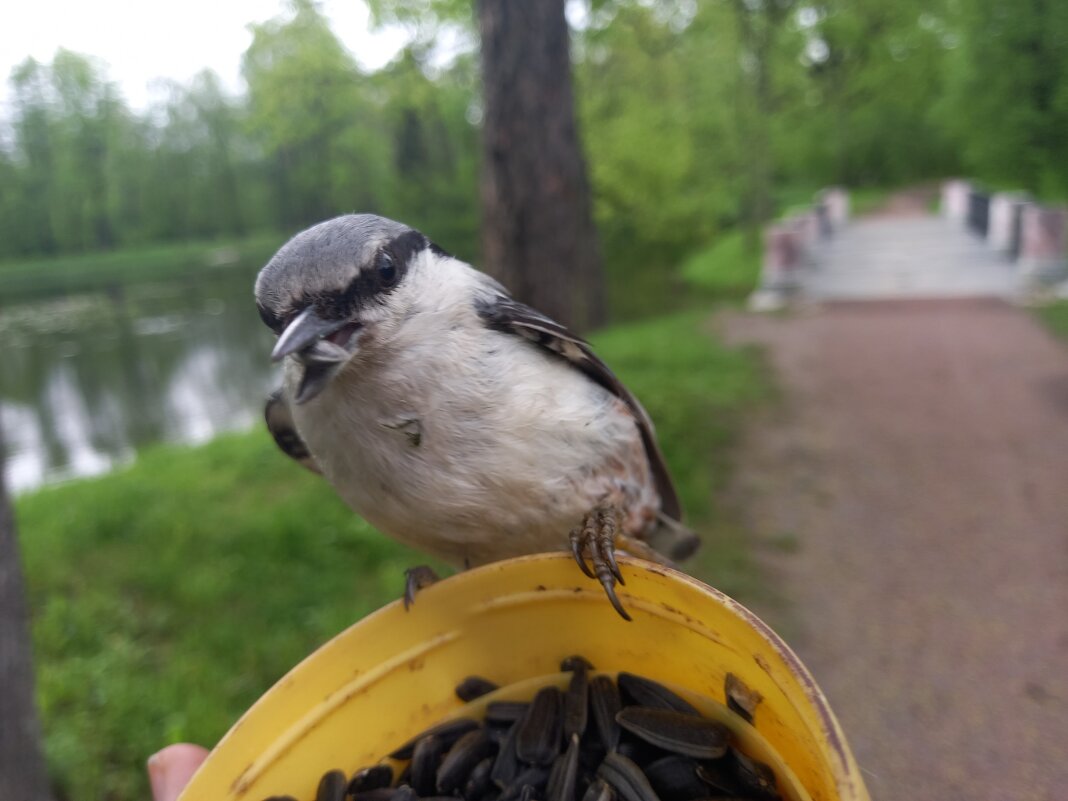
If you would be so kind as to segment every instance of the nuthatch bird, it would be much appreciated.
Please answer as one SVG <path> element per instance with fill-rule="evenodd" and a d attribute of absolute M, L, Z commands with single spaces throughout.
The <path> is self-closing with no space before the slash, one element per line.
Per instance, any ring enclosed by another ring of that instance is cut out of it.
<path fill-rule="evenodd" d="M 282 451 L 324 476 L 344 501 L 375 527 L 398 540 L 463 568 L 515 556 L 570 548 L 582 571 L 602 584 L 616 610 L 628 618 L 614 590 L 621 577 L 614 555 L 615 548 L 663 563 L 692 555 L 698 538 L 682 525 L 679 502 L 646 411 L 585 342 L 558 323 L 514 299 L 493 279 L 452 256 L 408 226 L 370 214 L 352 214 L 329 220 L 295 235 L 261 270 L 254 289 L 261 319 L 279 336 L 271 358 L 284 361 L 283 387 L 268 400 L 266 422 Z M 408 601 L 426 574 L 418 571 L 409 574 Z"/>

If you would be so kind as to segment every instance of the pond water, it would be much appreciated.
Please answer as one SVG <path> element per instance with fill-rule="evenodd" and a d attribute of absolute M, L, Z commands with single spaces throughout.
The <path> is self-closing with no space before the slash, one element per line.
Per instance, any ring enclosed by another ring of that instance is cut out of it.
<path fill-rule="evenodd" d="M 223 431 L 247 428 L 260 423 L 265 396 L 278 377 L 268 357 L 274 338 L 259 320 L 251 294 L 256 268 L 231 267 L 221 273 L 184 278 L 168 282 L 0 304 L 0 424 L 5 446 L 4 468 L 8 489 L 17 493 L 51 482 L 100 473 L 131 460 L 138 448 L 157 442 L 200 443 Z"/>

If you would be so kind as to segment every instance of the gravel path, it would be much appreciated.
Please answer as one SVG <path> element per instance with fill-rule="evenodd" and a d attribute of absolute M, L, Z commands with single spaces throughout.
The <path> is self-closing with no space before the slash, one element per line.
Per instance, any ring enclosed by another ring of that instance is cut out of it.
<path fill-rule="evenodd" d="M 832 702 L 876 800 L 1068 800 L 1068 350 L 1022 311 L 994 299 L 831 303 L 812 313 L 776 318 L 740 314 L 722 321 L 730 339 L 764 344 L 785 392 L 782 405 L 749 435 L 734 495 L 754 532 L 768 546 L 768 569 L 785 604 L 762 610 L 793 644 Z"/>

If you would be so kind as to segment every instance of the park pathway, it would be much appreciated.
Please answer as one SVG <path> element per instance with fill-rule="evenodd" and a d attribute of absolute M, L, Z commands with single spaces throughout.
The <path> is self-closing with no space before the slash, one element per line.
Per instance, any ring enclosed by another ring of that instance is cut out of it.
<path fill-rule="evenodd" d="M 755 536 L 767 545 L 767 567 L 781 602 L 760 609 L 793 644 L 827 694 L 847 734 L 874 800 L 1062 801 L 1068 798 L 1068 414 L 1068 351 L 1026 312 L 1001 300 L 1012 282 L 997 263 L 963 235 L 946 243 L 938 219 L 897 217 L 857 223 L 842 236 L 820 277 L 806 286 L 808 296 L 829 301 L 781 318 L 738 314 L 722 321 L 731 340 L 764 345 L 784 390 L 784 402 L 748 435 L 733 495 Z M 908 299 L 839 301 L 859 297 Z"/>

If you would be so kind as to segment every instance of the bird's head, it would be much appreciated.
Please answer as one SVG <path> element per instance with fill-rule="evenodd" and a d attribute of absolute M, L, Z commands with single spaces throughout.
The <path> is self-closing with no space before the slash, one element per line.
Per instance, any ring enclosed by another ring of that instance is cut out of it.
<path fill-rule="evenodd" d="M 294 401 L 301 404 L 317 396 L 358 353 L 369 330 L 399 314 L 398 306 L 412 262 L 428 249 L 441 253 L 422 233 L 400 223 L 370 214 L 351 214 L 323 222 L 296 235 L 277 252 L 259 274 L 254 289 L 260 317 L 279 337 L 271 356 L 276 362 L 290 356 L 303 366 L 303 375 Z"/>

